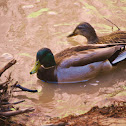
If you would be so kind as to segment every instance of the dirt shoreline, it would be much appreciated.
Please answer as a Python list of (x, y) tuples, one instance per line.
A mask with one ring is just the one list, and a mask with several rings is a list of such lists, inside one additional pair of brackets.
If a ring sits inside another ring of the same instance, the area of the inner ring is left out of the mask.
[(77, 115), (70, 115), (64, 118), (53, 120), (53, 118), (49, 123), (51, 124), (43, 125), (44, 126), (112, 126), (110, 125), (115, 126), (115, 125), (118, 126), (122, 126), (126, 125), (126, 103), (122, 102), (118, 103), (118, 105), (114, 105), (114, 104), (110, 106), (106, 107), (99, 108), (98, 106), (93, 107), (91, 110), (84, 114), (76, 116)]

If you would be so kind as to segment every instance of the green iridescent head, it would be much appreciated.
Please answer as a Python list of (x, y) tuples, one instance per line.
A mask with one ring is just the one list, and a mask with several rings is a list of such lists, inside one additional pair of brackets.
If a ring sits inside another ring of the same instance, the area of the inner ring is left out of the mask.
[(32, 74), (36, 73), (41, 66), (41, 65), (46, 68), (48, 68), (56, 65), (55, 61), (54, 56), (51, 51), (51, 50), (47, 48), (44, 48), (40, 49), (37, 53), (36, 58), (36, 62), (31, 72), (29, 73)]

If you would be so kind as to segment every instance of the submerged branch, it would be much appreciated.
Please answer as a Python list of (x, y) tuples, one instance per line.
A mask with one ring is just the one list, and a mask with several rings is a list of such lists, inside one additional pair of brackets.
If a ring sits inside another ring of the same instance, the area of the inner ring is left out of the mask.
[(18, 110), (14, 111), (2, 112), (0, 112), (0, 116), (11, 117), (9, 116), (14, 116), (20, 114), (31, 112), (35, 110), (34, 108), (28, 108), (26, 109)]
[(37, 90), (33, 90), (20, 86), (22, 85), (17, 84), (15, 85), (14, 86), (14, 87), (19, 88), (23, 91), (31, 92), (35, 93), (33, 92), (39, 92)]
[(15, 103), (4, 102), (0, 103), (2, 105), (9, 105), (7, 106), (11, 105), (15, 105), (23, 102), (26, 100), (20, 100), (22, 101), (14, 102)]

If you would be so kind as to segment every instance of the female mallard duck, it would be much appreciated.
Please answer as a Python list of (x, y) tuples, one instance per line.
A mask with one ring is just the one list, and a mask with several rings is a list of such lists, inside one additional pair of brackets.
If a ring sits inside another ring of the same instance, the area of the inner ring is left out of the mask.
[(30, 73), (31, 74), (33, 74), (37, 72), (37, 77), (42, 80), (46, 82), (61, 83), (73, 83), (81, 81), (88, 80), (95, 76), (102, 71), (107, 71), (111, 69), (113, 65), (118, 63), (126, 58), (126, 53), (125, 48), (126, 44), (92, 44), (94, 45), (79, 46), (70, 48), (66, 48), (68, 49), (62, 51), (54, 56), (50, 49), (46, 48), (43, 48), (38, 51), (36, 57), (36, 62), (34, 67)]
[(105, 43), (103, 44), (107, 43), (105, 44), (110, 43), (126, 43), (126, 32), (124, 31), (118, 31), (111, 33), (111, 34), (100, 37), (98, 37), (96, 33), (94, 28), (88, 23), (87, 22), (83, 22), (78, 25), (77, 26), (73, 32), (73, 33), (67, 36), (68, 37), (76, 36), (77, 35), (81, 35), (85, 37), (86, 37), (88, 45), (89, 44), (93, 44), (95, 43), (100, 44)]

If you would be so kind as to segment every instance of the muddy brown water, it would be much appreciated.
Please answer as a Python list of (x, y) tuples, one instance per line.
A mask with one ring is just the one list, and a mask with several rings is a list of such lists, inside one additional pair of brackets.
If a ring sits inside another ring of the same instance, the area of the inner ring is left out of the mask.
[(27, 101), (19, 106), (22, 107), (27, 107), (32, 106), (36, 108), (35, 113), (30, 115), (31, 119), (31, 124), (38, 125), (43, 124), (48, 118), (57, 116), (61, 117), (66, 116), (70, 114), (80, 114), (86, 111), (98, 101), (104, 97), (107, 93), (111, 93), (119, 85), (125, 84), (126, 73), (126, 67), (124, 62), (115, 67), (113, 71), (112, 71), (107, 74), (102, 74), (93, 79), (89, 81), (84, 83), (70, 84), (65, 84), (61, 85), (57, 84), (48, 84), (41, 81), (37, 79), (36, 75), (30, 75), (29, 73), (32, 68), (34, 64), (37, 50), (43, 47), (47, 47), (51, 49), (54, 54), (55, 54), (68, 47), (79, 45), (86, 43), (86, 41), (84, 37), (79, 36), (68, 39), (65, 37), (74, 29), (76, 25), (83, 21), (89, 22), (94, 28), (95, 26), (96, 31), (99, 36), (111, 33), (112, 31), (112, 25), (114, 30), (114, 31), (118, 29), (102, 17), (109, 19), (114, 23), (122, 30), (126, 30), (126, 0), (108, 0), (104, 1), (100, 0), (88, 0), (87, 2), (83, 0), (64, 0), (66, 1), (58, 0), (33, 0), (35, 1), (27, 0), (18, 1), (16, 0), (0, 0), (0, 64), (1, 64), (0, 68), (13, 57), (17, 60), (17, 64), (12, 67), (7, 73), (12, 72), (12, 77), (16, 80), (18, 80), (21, 85), (33, 89), (38, 89), (40, 93), (15, 92), (15, 99), (24, 99)]

